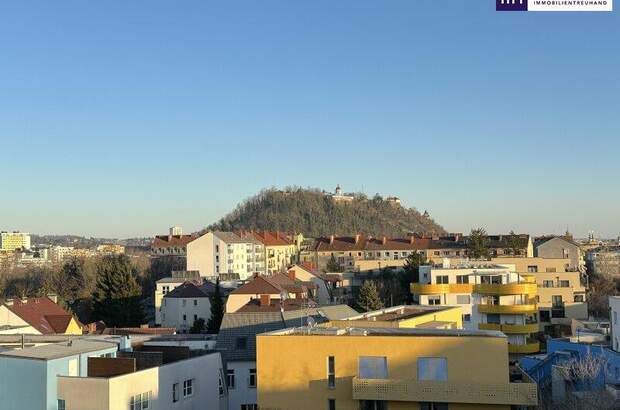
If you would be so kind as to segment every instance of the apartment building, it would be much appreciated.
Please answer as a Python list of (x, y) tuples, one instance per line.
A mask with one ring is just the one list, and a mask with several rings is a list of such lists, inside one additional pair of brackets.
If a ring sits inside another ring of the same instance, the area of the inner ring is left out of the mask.
[(408, 305), (401, 305), (388, 308), (368, 312), (346, 318), (341, 320), (331, 321), (326, 325), (330, 327), (346, 328), (350, 327), (412, 328), (429, 329), (463, 329), (462, 314), (462, 308), (459, 306), (430, 306)]
[(57, 304), (56, 296), (51, 295), (46, 297), (34, 298), (8, 299), (0, 306), (0, 327), (11, 330), (11, 334), (18, 334), (22, 333), (47, 335), (54, 334), (81, 335), (82, 331), (81, 325), (73, 315)]
[(548, 258), (534, 257), (532, 258), (495, 258), (491, 261), (495, 263), (515, 265), (516, 273), (535, 278), (538, 289), (537, 298), (539, 325), (540, 331), (555, 338), (572, 334), (571, 324), (573, 320), (583, 321), (588, 319), (587, 291), (585, 284), (587, 280), (586, 274), (575, 270), (570, 261), (565, 258)]
[(565, 236), (545, 236), (536, 238), (534, 242), (534, 256), (544, 258), (555, 258), (564, 259), (569, 266), (566, 270), (575, 271), (579, 271), (583, 270), (584, 264), (583, 254), (579, 245), (575, 242), (568, 232)]
[(620, 276), (620, 246), (609, 246), (605, 247), (597, 247), (588, 251), (585, 257), (587, 272), (602, 275), (607, 275), (615, 277)]
[(609, 296), (610, 322), (610, 340), (611, 348), (616, 352), (620, 353), (620, 318), (619, 320), (620, 312), (620, 296)]
[(30, 234), (22, 232), (15, 231), (11, 232), (3, 231), (0, 234), (0, 250), (5, 251), (14, 251), (20, 249), (31, 249), (31, 241)]
[(185, 257), (187, 253), (187, 244), (198, 238), (198, 235), (192, 234), (187, 235), (182, 233), (182, 230), (178, 227), (170, 227), (168, 235), (159, 235), (154, 238), (151, 248), (154, 256), (168, 256)]
[(420, 282), (411, 284), (411, 290), (415, 301), (421, 305), (434, 306), (444, 305), (461, 307), (463, 311), (463, 328), (473, 330), (500, 330), (508, 336), (508, 348), (510, 353), (531, 353), (539, 351), (539, 342), (531, 336), (539, 331), (536, 303), (537, 286), (534, 278), (516, 273), (513, 265), (500, 265), (487, 262), (460, 264), (454, 267), (447, 265), (442, 267), (424, 266), (420, 268)]
[(520, 382), (513, 382), (509, 374), (507, 337), (502, 333), (495, 331), (476, 331), (426, 329), (298, 327), (264, 333), (257, 336), (258, 406), (263, 409), (300, 410), (414, 409), (509, 409), (513, 406), (535, 406), (537, 402), (537, 387), (527, 375), (520, 374)]
[[(0, 407), (4, 410), (58, 410), (64, 408), (59, 406), (57, 394), (58, 376), (68, 376), (72, 378), (88, 376), (88, 357), (112, 357), (116, 355), (118, 348), (117, 343), (99, 340), (73, 339), (68, 341), (17, 350), (12, 350), (0, 352)], [(127, 409), (126, 403), (122, 409)], [(81, 406), (73, 409), (83, 409)], [(86, 395), (85, 390), (81, 395)], [(93, 396), (88, 397), (92, 400)]]
[(239, 235), (243, 237), (252, 237), (261, 243), (264, 247), (264, 256), (266, 273), (272, 273), (285, 272), (287, 267), (291, 264), (298, 262), (298, 253), (303, 242), (303, 235), (300, 233), (289, 234), (278, 231), (273, 232), (265, 231), (250, 231), (252, 232), (242, 231)]
[(209, 282), (205, 282), (199, 286), (191, 282), (187, 282), (166, 293), (163, 297), (160, 309), (161, 326), (169, 328), (174, 328), (180, 333), (188, 333), (194, 324), (200, 319), (204, 320), (205, 326), (211, 315), (211, 308), (210, 295), (212, 295), (215, 289), (215, 285)]
[[(199, 356), (167, 360), (162, 364), (141, 366), (136, 358), (128, 357), (93, 360), (91, 364), (92, 370), (86, 375), (76, 377), (58, 376), (58, 409), (67, 410), (167, 410), (172, 409), (195, 410), (204, 409), (227, 410), (227, 395), (221, 358), (219, 352)], [(156, 347), (149, 353), (155, 353), (164, 347)]]

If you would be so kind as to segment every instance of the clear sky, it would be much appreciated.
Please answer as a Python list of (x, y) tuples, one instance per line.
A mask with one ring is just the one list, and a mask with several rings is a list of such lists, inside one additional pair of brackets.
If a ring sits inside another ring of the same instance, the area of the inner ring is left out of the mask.
[(165, 233), (169, 225), (180, 224), (188, 231), (204, 227), (265, 186), (297, 185), (333, 189), (338, 182), (344, 190), (397, 195), (407, 205), (426, 210), (449, 231), (467, 231), (474, 226), (484, 226), (490, 232), (562, 233), (567, 227), (579, 236), (591, 229), (606, 237), (620, 235), (620, 15), (614, 13), (497, 13), (493, 0), (290, 1), (145, 1), (22, 0), (1, 2), (0, 8), (0, 229), (122, 237)]

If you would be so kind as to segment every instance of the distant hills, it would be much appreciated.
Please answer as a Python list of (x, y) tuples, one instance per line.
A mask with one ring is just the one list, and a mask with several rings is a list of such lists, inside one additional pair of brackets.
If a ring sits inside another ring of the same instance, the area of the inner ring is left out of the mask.
[(231, 212), (216, 223), (209, 226), (204, 230), (222, 230), (226, 231), (243, 230), (262, 230), (299, 231), (310, 237), (326, 236), (331, 234), (342, 235), (352, 235), (358, 233), (376, 236), (383, 235), (394, 237), (403, 236), (410, 232), (445, 233), (445, 229), (426, 214), (422, 214), (415, 209), (403, 207), (392, 198), (384, 199), (377, 195), (371, 199), (362, 194), (346, 194), (340, 197), (315, 189), (306, 189), (294, 187), (285, 190), (267, 189), (241, 203)]

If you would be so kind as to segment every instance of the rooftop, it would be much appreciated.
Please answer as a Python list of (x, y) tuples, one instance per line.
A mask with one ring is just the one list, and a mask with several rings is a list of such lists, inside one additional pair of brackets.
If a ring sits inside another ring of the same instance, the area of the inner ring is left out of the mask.
[(93, 341), (81, 339), (74, 339), (64, 342), (56, 343), (33, 347), (29, 347), (24, 349), (0, 352), (0, 358), (5, 357), (9, 357), (40, 360), (50, 360), (91, 352), (109, 349), (116, 348), (117, 344), (113, 342)]
[(267, 332), (262, 334), (264, 336), (371, 336), (377, 336), (422, 337), (489, 337), (506, 338), (505, 334), (499, 331), (450, 329), (398, 328), (376, 328), (354, 327), (347, 328), (321, 327), (311, 327), (305, 326)]
[(431, 306), (405, 305), (401, 305), (385, 309), (367, 312), (363, 314), (347, 318), (344, 320), (358, 320), (371, 319), (378, 321), (398, 321), (421, 316), (455, 308), (451, 306), (441, 306), (439, 307)]

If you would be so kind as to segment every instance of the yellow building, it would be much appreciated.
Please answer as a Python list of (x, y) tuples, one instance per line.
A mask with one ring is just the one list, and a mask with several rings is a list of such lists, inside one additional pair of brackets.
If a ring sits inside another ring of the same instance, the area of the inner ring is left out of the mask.
[(290, 329), (260, 334), (257, 338), (258, 406), (264, 410), (306, 410), (329, 409), (347, 410), (370, 409), (376, 410), (423, 409), (508, 409), (513, 405), (535, 406), (537, 402), (537, 385), (523, 374), (519, 383), (510, 382), (507, 337), (500, 332), (485, 331), (366, 328), (325, 328), (315, 327)]
[(340, 328), (355, 327), (362, 327), (405, 328), (438, 329), (463, 329), (462, 314), (462, 308), (459, 306), (454, 307), (448, 306), (430, 306), (408, 305), (402, 305), (389, 308), (367, 312), (359, 315), (336, 321), (329, 322), (325, 327), (336, 327)]
[(14, 251), (18, 249), (31, 249), (31, 241), (29, 233), (19, 232), (14, 232), (0, 232), (0, 250), (7, 251)]
[(263, 244), (265, 252), (265, 264), (267, 273), (272, 273), (285, 272), (289, 265), (297, 262), (299, 247), (303, 241), (303, 236), (300, 234), (294, 234), (292, 235), (277, 231), (273, 232), (241, 232), (240, 236), (252, 235), (257, 240)]

